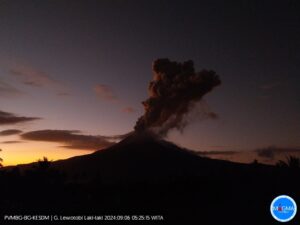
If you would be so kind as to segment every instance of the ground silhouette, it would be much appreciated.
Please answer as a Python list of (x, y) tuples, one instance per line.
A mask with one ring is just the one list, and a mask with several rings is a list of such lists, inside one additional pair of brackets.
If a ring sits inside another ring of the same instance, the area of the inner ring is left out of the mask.
[[(284, 194), (289, 195), (295, 199), (300, 199), (300, 169), (295, 166), (271, 166), (258, 163), (244, 164), (212, 159), (201, 157), (169, 142), (144, 135), (133, 134), (114, 146), (88, 155), (52, 162), (45, 158), (36, 163), (32, 164), (7, 168), (2, 168), (0, 175), (0, 189), (1, 197), (0, 210), (2, 214), (47, 214), (70, 215), (163, 215), (165, 221), (159, 221), (155, 223), (180, 224), (278, 224), (271, 216), (269, 208), (271, 202), (276, 196)], [(296, 224), (299, 219), (299, 215), (288, 224)], [(139, 224), (150, 223), (146, 221), (139, 221)], [(111, 224), (116, 224), (114, 220)]]

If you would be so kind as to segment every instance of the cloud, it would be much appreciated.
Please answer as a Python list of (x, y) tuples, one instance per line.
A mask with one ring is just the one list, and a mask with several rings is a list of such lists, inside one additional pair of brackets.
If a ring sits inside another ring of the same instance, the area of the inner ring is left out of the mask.
[(272, 82), (268, 83), (265, 84), (260, 86), (260, 89), (263, 90), (271, 90), (276, 88), (282, 85), (282, 83), (277, 81), (276, 82)]
[(278, 149), (275, 149), (271, 147), (267, 147), (269, 148), (260, 149), (256, 150), (257, 156), (265, 158), (273, 159), (276, 151), (277, 153), (278, 151)]
[(116, 142), (114, 141), (119, 141), (124, 139), (131, 135), (133, 132), (129, 132), (124, 134), (119, 135), (103, 136), (101, 136), (110, 141)]
[(228, 148), (233, 146), (219, 145), (212, 145), (208, 147), (215, 148)]
[(257, 155), (257, 156), (268, 159), (274, 159), (277, 155), (291, 153), (300, 153), (300, 148), (280, 148), (273, 146), (268, 147), (259, 149), (258, 149), (254, 151)]
[(22, 141), (4, 141), (0, 143), (4, 144), (12, 144), (25, 143)]
[(16, 77), (24, 84), (30, 86), (39, 87), (43, 87), (51, 85), (57, 85), (59, 82), (53, 79), (49, 74), (45, 72), (32, 67), (19, 64), (18, 64), (13, 66), (13, 67), (9, 69), (10, 74)]
[(6, 112), (0, 110), (0, 125), (8, 125), (15, 124), (32, 121), (37, 120), (42, 118), (34, 117), (30, 117), (18, 116), (12, 113)]
[(267, 83), (266, 83), (260, 86), (259, 89), (263, 92), (261, 92), (260, 96), (258, 96), (261, 100), (266, 101), (270, 100), (273, 96), (272, 95), (274, 94), (274, 90), (279, 90), (284, 84), (283, 82), (275, 81)]
[(6, 129), (8, 130), (4, 130), (0, 132), (0, 136), (6, 136), (18, 134), (22, 133), (22, 131), (21, 130), (13, 129)]
[(130, 113), (135, 113), (136, 111), (136, 109), (129, 106), (130, 107), (126, 107), (122, 109), (122, 112), (132, 114)]
[(232, 155), (240, 153), (237, 151), (203, 151), (201, 152), (197, 152), (197, 154), (202, 155)]
[(112, 89), (110, 86), (102, 84), (98, 84), (96, 85), (95, 85), (93, 89), (97, 96), (98, 97), (103, 100), (112, 101), (118, 100), (117, 99), (117, 98)]
[(0, 97), (17, 97), (23, 95), (23, 92), (17, 89), (11, 85), (5, 82), (0, 80)]
[(110, 146), (114, 144), (117, 139), (122, 138), (122, 135), (111, 136), (101, 136), (85, 135), (81, 134), (81, 132), (77, 130), (36, 130), (38, 131), (33, 131), (21, 134), (21, 137), (23, 140), (40, 141), (52, 142), (64, 144), (61, 147), (72, 149), (95, 150), (103, 149)]

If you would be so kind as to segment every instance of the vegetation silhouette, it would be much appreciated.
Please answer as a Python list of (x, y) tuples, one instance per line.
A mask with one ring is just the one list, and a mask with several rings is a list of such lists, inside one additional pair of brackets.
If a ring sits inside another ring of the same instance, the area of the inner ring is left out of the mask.
[[(5, 167), (0, 170), (0, 191), (1, 195), (0, 210), (1, 214), (23, 214), (79, 215), (163, 215), (164, 219), (161, 224), (247, 224), (276, 224), (269, 211), (271, 201), (277, 196), (283, 194), (289, 195), (295, 199), (299, 199), (300, 195), (299, 170), (291, 170), (285, 167), (271, 166), (258, 163), (243, 164), (201, 157), (166, 141), (130, 136), (123, 141), (107, 149), (99, 151), (89, 155), (74, 157), (70, 159), (51, 162), (45, 157), (30, 165), (17, 166), (6, 169)], [(296, 165), (296, 159), (290, 156), (287, 165)], [(298, 214), (289, 224), (295, 224), (300, 219)], [(85, 224), (96, 224), (100, 221), (90, 221)], [(139, 221), (142, 225), (148, 221)]]
[(291, 155), (286, 157), (286, 161), (280, 160), (275, 164), (279, 167), (294, 169), (300, 169), (300, 158)]
[[(4, 166), (2, 164), (3, 160), (2, 157), (1, 159), (0, 157), (0, 168)], [(3, 149), (0, 149), (0, 153), (2, 150)]]

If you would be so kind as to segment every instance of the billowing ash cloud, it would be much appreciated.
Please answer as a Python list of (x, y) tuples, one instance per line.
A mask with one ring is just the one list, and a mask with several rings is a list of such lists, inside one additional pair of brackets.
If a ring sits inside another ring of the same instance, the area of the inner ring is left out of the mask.
[[(160, 136), (165, 136), (170, 129), (177, 129), (182, 130), (186, 124), (185, 115), (202, 99), (204, 95), (211, 91), (215, 87), (221, 84), (219, 77), (213, 70), (202, 70), (199, 72), (195, 72), (193, 61), (188, 61), (181, 63), (173, 62), (168, 59), (157, 59), (153, 64), (154, 79), (150, 83), (148, 88), (149, 94), (149, 98), (142, 103), (144, 107), (145, 111), (144, 115), (139, 118), (135, 126), (135, 132), (145, 132), (150, 131), (154, 132)], [(212, 118), (217, 116), (213, 113), (209, 111), (207, 117)]]

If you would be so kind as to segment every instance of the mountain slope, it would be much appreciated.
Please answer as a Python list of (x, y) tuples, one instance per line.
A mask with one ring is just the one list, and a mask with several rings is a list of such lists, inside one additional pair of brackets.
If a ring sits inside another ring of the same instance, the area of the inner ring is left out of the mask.
[[(181, 148), (169, 142), (146, 136), (133, 134), (112, 147), (87, 155), (75, 157), (69, 159), (52, 162), (50, 168), (34, 164), (20, 166), (25, 172), (21, 175), (13, 171), (1, 174), (0, 184), (0, 190), (3, 195), (0, 207), (0, 211), (24, 214), (24, 208), (30, 214), (42, 209), (48, 214), (71, 215), (163, 215), (169, 224), (197, 224), (250, 224), (275, 224), (269, 212), (270, 201), (280, 194), (287, 194), (299, 200), (300, 185), (298, 179), (300, 170), (256, 164), (242, 164), (199, 157), (192, 152)], [(61, 176), (60, 170), (67, 176)], [(299, 217), (294, 220), (299, 221)]]
[(201, 175), (217, 173), (220, 169), (224, 172), (229, 172), (237, 166), (242, 167), (246, 167), (246, 165), (219, 160), (214, 160), (200, 157), (190, 151), (181, 148), (169, 142), (145, 136), (133, 134), (122, 141), (111, 147), (88, 155), (75, 157), (66, 160), (54, 161), (53, 166), (58, 169), (66, 172), (70, 178), (82, 179), (83, 180), (88, 179), (101, 178), (105, 182), (116, 182), (124, 180), (128, 181), (159, 180), (167, 177), (190, 176), (201, 176)]

